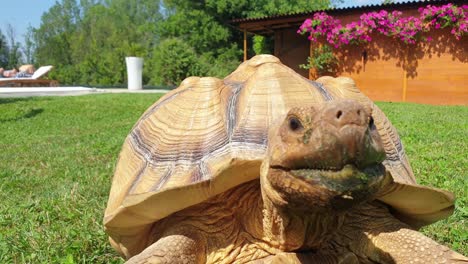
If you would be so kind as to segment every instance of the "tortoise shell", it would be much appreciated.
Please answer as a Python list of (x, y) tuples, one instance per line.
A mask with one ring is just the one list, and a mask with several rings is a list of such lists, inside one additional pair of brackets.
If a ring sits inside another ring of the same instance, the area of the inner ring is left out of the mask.
[(349, 78), (322, 77), (316, 81), (306, 79), (281, 63), (275, 56), (259, 55), (243, 63), (231, 74), (224, 79), (191, 77), (184, 80), (178, 88), (166, 94), (146, 111), (134, 126), (123, 145), (115, 171), (104, 220), (105, 227), (113, 246), (123, 255), (130, 256), (140, 252), (148, 241), (153, 223), (175, 212), (204, 201), (213, 196), (248, 181), (258, 178), (261, 164), (266, 153), (268, 128), (274, 122), (285, 115), (291, 107), (309, 105), (344, 98), (356, 100), (369, 110), (384, 144), (387, 156), (384, 165), (391, 174), (394, 182), (381, 195), (379, 199), (393, 207), (401, 219), (414, 226), (431, 223), (449, 215), (453, 209), (453, 196), (447, 192), (417, 185), (415, 178), (396, 130), (378, 107), (355, 87), (355, 83)]

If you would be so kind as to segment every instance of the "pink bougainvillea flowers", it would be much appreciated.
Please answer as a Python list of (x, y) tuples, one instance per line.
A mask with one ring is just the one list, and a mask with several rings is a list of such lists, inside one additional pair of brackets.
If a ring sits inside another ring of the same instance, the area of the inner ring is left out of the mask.
[(318, 12), (314, 14), (312, 18), (305, 20), (297, 32), (301, 34), (308, 34), (308, 39), (312, 41), (317, 41), (322, 37), (331, 45), (337, 48), (343, 45), (364, 43), (372, 40), (370, 34), (375, 32), (390, 37), (400, 40), (408, 44), (414, 44), (420, 40), (432, 41), (431, 37), (421, 38), (422, 33), (427, 32), (433, 29), (447, 28), (451, 28), (451, 32), (457, 40), (464, 36), (468, 35), (468, 19), (466, 15), (468, 12), (468, 5), (457, 6), (452, 4), (447, 4), (440, 6), (427, 5), (418, 9), (419, 16), (409, 16), (403, 17), (403, 13), (399, 11), (388, 12), (384, 10), (377, 12), (373, 12), (365, 13), (360, 16), (359, 21), (354, 21), (343, 26), (339, 20), (332, 17), (324, 12)]

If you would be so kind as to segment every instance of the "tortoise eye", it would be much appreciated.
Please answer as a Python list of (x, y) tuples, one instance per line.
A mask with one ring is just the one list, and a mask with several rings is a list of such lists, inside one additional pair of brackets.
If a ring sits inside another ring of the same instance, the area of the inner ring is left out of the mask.
[(290, 116), (288, 123), (289, 121), (289, 128), (293, 131), (297, 131), (302, 128), (303, 128), (303, 127), (300, 121), (297, 117), (292, 116), (291, 118)]

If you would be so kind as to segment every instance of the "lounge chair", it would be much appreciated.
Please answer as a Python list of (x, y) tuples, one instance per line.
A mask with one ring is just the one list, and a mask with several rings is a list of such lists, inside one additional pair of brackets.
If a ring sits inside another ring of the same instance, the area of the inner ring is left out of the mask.
[(31, 77), (17, 78), (0, 78), (0, 87), (23, 87), (44, 86), (58, 86), (58, 82), (56, 80), (42, 79), (40, 78), (46, 75), (53, 67), (53, 66), (48, 65), (50, 66), (42, 66), (36, 70), (32, 76)]

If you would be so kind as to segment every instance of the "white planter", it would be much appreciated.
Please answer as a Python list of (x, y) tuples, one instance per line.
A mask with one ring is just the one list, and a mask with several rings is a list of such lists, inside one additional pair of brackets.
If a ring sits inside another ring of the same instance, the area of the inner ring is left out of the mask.
[(128, 80), (128, 89), (131, 90), (139, 90), (143, 89), (142, 82), (143, 58), (137, 57), (126, 57), (127, 72)]

